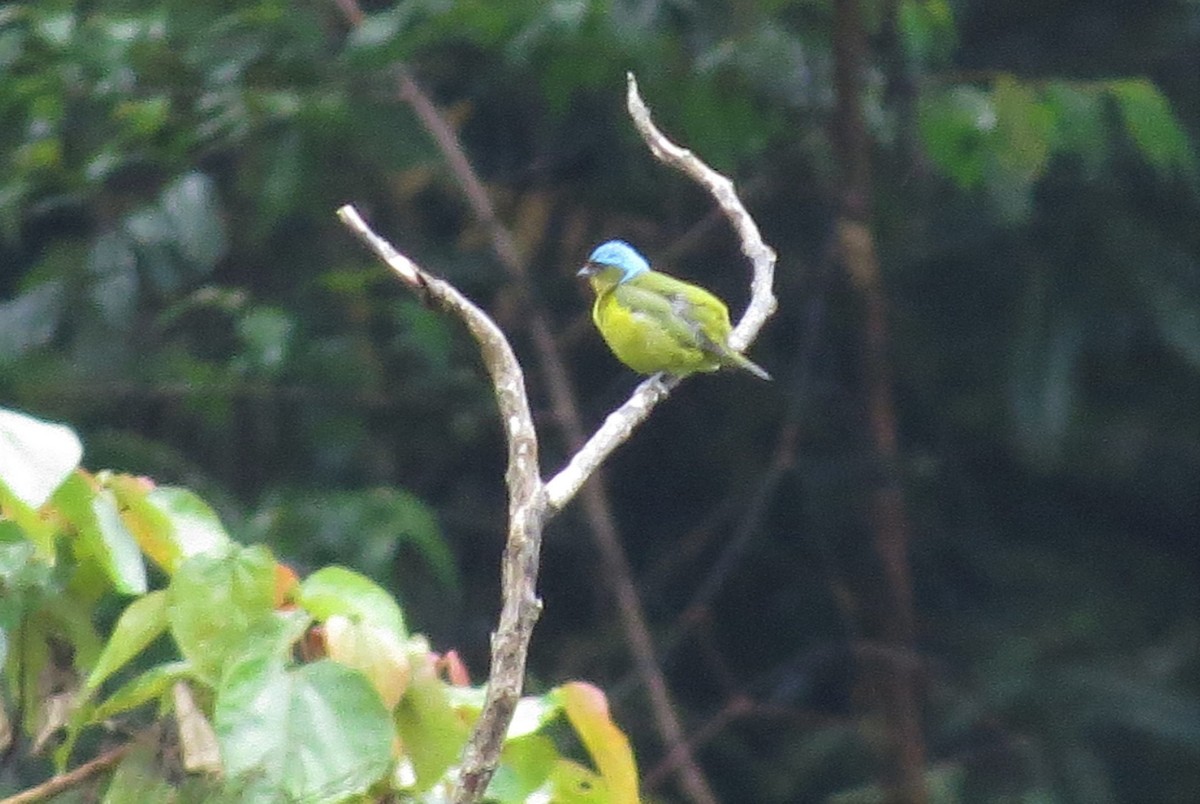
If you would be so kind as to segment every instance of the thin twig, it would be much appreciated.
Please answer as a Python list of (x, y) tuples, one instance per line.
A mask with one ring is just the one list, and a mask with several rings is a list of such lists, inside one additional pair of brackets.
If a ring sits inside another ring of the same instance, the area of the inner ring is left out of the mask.
[[(636, 128), (656, 158), (693, 179), (711, 194), (737, 233), (744, 253), (753, 265), (750, 304), (730, 336), (730, 345), (741, 351), (751, 342), (778, 305), (773, 292), (775, 252), (765, 244), (755, 222), (738, 197), (732, 181), (712, 169), (690, 151), (671, 142), (653, 123), (648, 108), (639, 94), (634, 74), (627, 73), (627, 108)], [(563, 469), (545, 484), (551, 507), (560, 509), (616, 447), (622, 444), (673, 386), (674, 380), (664, 382), (652, 377), (640, 385), (628, 401), (610, 415), (589, 441), (578, 450)]]
[(1, 800), (0, 804), (30, 804), (46, 800), (83, 783), (93, 777), (107, 771), (120, 762), (136, 743), (130, 742), (112, 749), (68, 772), (55, 776), (36, 786)]
[(492, 637), (491, 665), (484, 706), (464, 754), (458, 796), (460, 801), (476, 801), (482, 796), (496, 768), (507, 727), (522, 692), (528, 648), (542, 605), (536, 594), (542, 532), (547, 512), (544, 490), (539, 473), (537, 440), (521, 368), (508, 340), (491, 318), (445, 281), (427, 273), (372, 231), (353, 207), (346, 205), (337, 211), (343, 222), (414, 290), (459, 316), (476, 340), (495, 391), (508, 445), (507, 487), (509, 496), (508, 533), (502, 564), (502, 608), (497, 628)]

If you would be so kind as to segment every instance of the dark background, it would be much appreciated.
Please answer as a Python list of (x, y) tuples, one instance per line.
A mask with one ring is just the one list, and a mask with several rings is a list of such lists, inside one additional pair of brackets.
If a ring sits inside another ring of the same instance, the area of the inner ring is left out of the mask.
[[(457, 285), (498, 319), (524, 360), (548, 477), (570, 454), (527, 326), (533, 310), (550, 322), (587, 426), (595, 427), (638, 381), (608, 354), (588, 319), (589, 294), (573, 275), (594, 244), (613, 236), (632, 240), (658, 265), (714, 289), (740, 313), (749, 275), (734, 235), (702, 191), (652, 159), (624, 114), (625, 71), (634, 70), (657, 120), (672, 137), (733, 178), (778, 256), (779, 310), (750, 352), (777, 380), (732, 373), (689, 379), (604, 468), (603, 478), (667, 680), (703, 771), (722, 801), (868, 800), (917, 758), (938, 800), (1049, 802), (1188, 801), (1200, 790), (1200, 169), (1200, 6), (1193, 2), (879, 2), (848, 18), (849, 2), (416, 2), (363, 4), (369, 17), (353, 31), (346, 2), (41, 1), (0, 7), (0, 403), (76, 427), (88, 467), (137, 472), (199, 491), (244, 541), (264, 540), (302, 572), (336, 561), (363, 570), (396, 592), (412, 625), (484, 678), (504, 528), (503, 441), (479, 358), (458, 323), (421, 306), (336, 221), (334, 209), (352, 201), (406, 254)], [(541, 585), (546, 610), (533, 641), (530, 684), (535, 691), (580, 677), (605, 688), (657, 796), (681, 796), (670, 773), (653, 774), (666, 751), (648, 710), (589, 519), (576, 503), (548, 526)], [(396, 89), (400, 61), (447, 117), (517, 244), (532, 282), (523, 288), (503, 268), (435, 143)], [(838, 233), (855, 219), (870, 223), (878, 261), (864, 284)], [(915, 700), (919, 729), (897, 707)]]

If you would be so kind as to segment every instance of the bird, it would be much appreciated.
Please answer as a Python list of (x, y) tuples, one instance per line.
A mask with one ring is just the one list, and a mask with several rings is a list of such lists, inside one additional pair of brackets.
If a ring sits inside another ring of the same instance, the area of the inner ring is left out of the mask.
[(652, 269), (647, 259), (624, 240), (609, 240), (596, 247), (576, 276), (588, 278), (595, 295), (592, 311), (593, 321), (613, 353), (621, 362), (638, 373), (651, 375), (663, 372), (680, 377), (699, 372), (712, 372), (724, 367), (743, 369), (764, 380), (771, 380), (771, 374), (727, 344), (731, 326), (727, 307), (719, 298), (703, 288)]

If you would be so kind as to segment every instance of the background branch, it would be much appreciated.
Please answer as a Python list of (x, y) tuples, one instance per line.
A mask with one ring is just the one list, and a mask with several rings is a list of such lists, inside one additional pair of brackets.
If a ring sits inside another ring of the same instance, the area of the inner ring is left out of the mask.
[[(869, 431), (883, 479), (874, 490), (871, 508), (874, 550), (882, 570), (883, 584), (875, 593), (880, 636), (895, 655), (910, 655), (916, 632), (909, 563), (910, 528), (899, 477), (899, 451), (888, 352), (887, 310), (874, 236), (869, 222), (872, 208), (871, 142), (862, 113), (862, 78), (867, 62), (868, 40), (860, 0), (838, 0), (834, 3), (836, 111), (834, 141), (839, 147), (843, 188), (836, 228), (839, 257), (864, 301), (863, 348)], [(881, 711), (885, 725), (884, 751), (891, 799), (919, 804), (926, 800), (924, 747), (919, 712), (916, 671), (910, 664), (889, 662), (860, 662), (861, 688)]]
[(32, 804), (50, 799), (70, 789), (80, 785), (92, 778), (111, 769), (119, 763), (137, 743), (130, 742), (112, 749), (68, 772), (57, 775), (38, 785), (15, 795), (0, 800), (0, 804)]

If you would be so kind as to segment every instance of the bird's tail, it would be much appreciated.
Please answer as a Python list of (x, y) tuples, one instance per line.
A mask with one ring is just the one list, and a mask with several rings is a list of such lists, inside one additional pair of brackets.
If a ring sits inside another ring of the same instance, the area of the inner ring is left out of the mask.
[(772, 377), (766, 370), (743, 355), (730, 349), (727, 354), (732, 364), (749, 372), (759, 378), (767, 381), (771, 381)]

